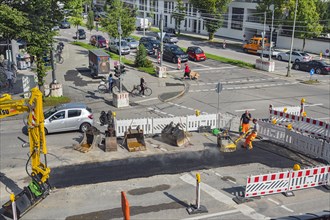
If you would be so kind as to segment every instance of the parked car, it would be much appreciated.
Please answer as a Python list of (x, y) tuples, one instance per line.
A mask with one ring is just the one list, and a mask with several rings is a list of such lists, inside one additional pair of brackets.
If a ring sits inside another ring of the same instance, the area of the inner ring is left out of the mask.
[(188, 58), (195, 61), (201, 61), (206, 60), (206, 56), (203, 50), (199, 47), (193, 46), (195, 47), (188, 47), (186, 53), (188, 54)]
[(173, 28), (169, 28), (165, 27), (163, 31), (166, 33), (169, 33), (176, 34), (176, 30)]
[[(312, 59), (312, 57), (308, 54), (304, 52), (298, 51), (292, 51), (291, 61), (293, 62), (302, 61), (308, 61)], [(279, 53), (277, 58), (278, 58), (279, 61), (289, 61), (290, 51), (286, 52), (283, 52)]]
[(154, 49), (159, 49), (160, 47), (160, 41), (155, 38), (157, 37), (141, 37), (140, 39), (140, 43), (148, 42), (152, 43)]
[(306, 62), (298, 61), (293, 63), (292, 68), (298, 70), (308, 71), (308, 72), (312, 69), (314, 69), (315, 73), (318, 74), (330, 74), (330, 64), (322, 60), (313, 60), (309, 61), (304, 61)]
[(70, 24), (67, 20), (63, 20), (62, 22), (61, 20), (60, 27), (60, 28), (64, 29), (71, 28)]
[(154, 49), (152, 44), (149, 42), (145, 42), (141, 43), (145, 48), (148, 55), (154, 55), (155, 53), (155, 49)]
[[(261, 56), (263, 54), (264, 57), (269, 57), (269, 48), (265, 48), (264, 50), (257, 50), (257, 54)], [(271, 52), (271, 55), (272, 57), (276, 57), (277, 59), (278, 55), (282, 52), (275, 49), (273, 47), (270, 52)]]
[(179, 46), (172, 44), (166, 44), (164, 45), (163, 60), (167, 60), (173, 62), (173, 63), (177, 63), (179, 57), (181, 60), (181, 62), (185, 62), (188, 61), (188, 54), (183, 51)]
[(124, 40), (129, 44), (127, 45), (131, 48), (129, 49), (135, 49), (139, 46), (139, 42), (135, 39), (131, 37), (127, 37), (122, 39)]
[(177, 43), (179, 41), (175, 34), (170, 33), (166, 33), (164, 37), (163, 38), (163, 42), (166, 43)]
[(86, 39), (86, 33), (84, 29), (78, 29), (78, 31), (77, 31), (75, 36), (73, 37), (76, 38), (77, 38), (78, 35), (78, 39)]
[(50, 30), (55, 31), (59, 31), (60, 29), (61, 28), (57, 25), (55, 26)]
[[(130, 54), (130, 49), (127, 42), (124, 39), (123, 41), (122, 39), (120, 47), (121, 46), (120, 50), (121, 48), (121, 53), (122, 55), (129, 54)], [(119, 53), (119, 41), (117, 40), (113, 40), (112, 42), (111, 40), (109, 47), (109, 51), (116, 52), (118, 55)]]
[(81, 130), (79, 131), (84, 132), (91, 126), (93, 126), (93, 116), (92, 111), (86, 104), (80, 103), (69, 103), (65, 104), (62, 104), (54, 107), (44, 112), (45, 121), (44, 125), (46, 134), (50, 133), (68, 131)]
[(97, 47), (106, 47), (107, 43), (106, 39), (101, 35), (92, 35), (90, 39), (90, 44)]

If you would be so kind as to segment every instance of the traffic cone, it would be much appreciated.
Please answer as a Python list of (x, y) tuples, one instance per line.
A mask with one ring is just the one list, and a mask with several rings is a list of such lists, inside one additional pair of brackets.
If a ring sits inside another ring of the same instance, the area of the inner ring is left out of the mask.
[(158, 64), (160, 64), (160, 60), (161, 62), (160, 57), (160, 51), (158, 52), (158, 56), (157, 60)]
[(128, 201), (126, 197), (125, 191), (124, 193), (122, 190), (121, 195), (122, 211), (123, 212), (124, 220), (130, 220), (130, 209)]
[(178, 62), (177, 69), (180, 70), (181, 68), (181, 60), (182, 59), (178, 58)]

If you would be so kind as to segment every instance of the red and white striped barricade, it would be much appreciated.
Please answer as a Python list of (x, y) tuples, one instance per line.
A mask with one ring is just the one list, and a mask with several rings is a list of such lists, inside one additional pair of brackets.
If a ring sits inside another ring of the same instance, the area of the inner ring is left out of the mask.
[(181, 68), (181, 61), (180, 57), (178, 58), (177, 69), (180, 70)]
[(290, 174), (289, 187), (289, 191), (303, 189), (320, 186), (324, 185), (328, 185), (330, 183), (329, 176), (330, 170), (330, 166), (324, 166), (320, 167), (308, 168), (296, 171), (291, 171)]
[(289, 184), (289, 171), (285, 171), (287, 172), (283, 172), (267, 174), (257, 175), (248, 177), (247, 182), (245, 193), (245, 198), (255, 197), (257, 196), (266, 195), (285, 192), (288, 190)]

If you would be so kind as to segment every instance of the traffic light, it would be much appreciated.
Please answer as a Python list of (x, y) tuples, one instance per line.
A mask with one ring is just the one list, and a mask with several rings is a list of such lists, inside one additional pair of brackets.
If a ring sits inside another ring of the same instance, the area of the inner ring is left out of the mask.
[(115, 70), (115, 74), (113, 74), (117, 77), (120, 77), (120, 73), (121, 75), (120, 70), (118, 65), (116, 65), (115, 68), (114, 72)]
[(125, 65), (120, 65), (120, 72), (121, 74), (125, 74), (126, 72)]

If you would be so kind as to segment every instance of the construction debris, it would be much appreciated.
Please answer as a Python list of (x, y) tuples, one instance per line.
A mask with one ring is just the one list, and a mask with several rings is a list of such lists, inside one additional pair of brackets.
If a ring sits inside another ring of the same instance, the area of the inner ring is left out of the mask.
[(179, 147), (184, 146), (189, 143), (189, 139), (187, 134), (183, 129), (181, 124), (179, 122), (178, 124), (174, 126), (174, 123), (172, 122), (169, 124), (162, 130), (161, 135), (162, 139), (166, 142), (172, 145), (177, 146)]

